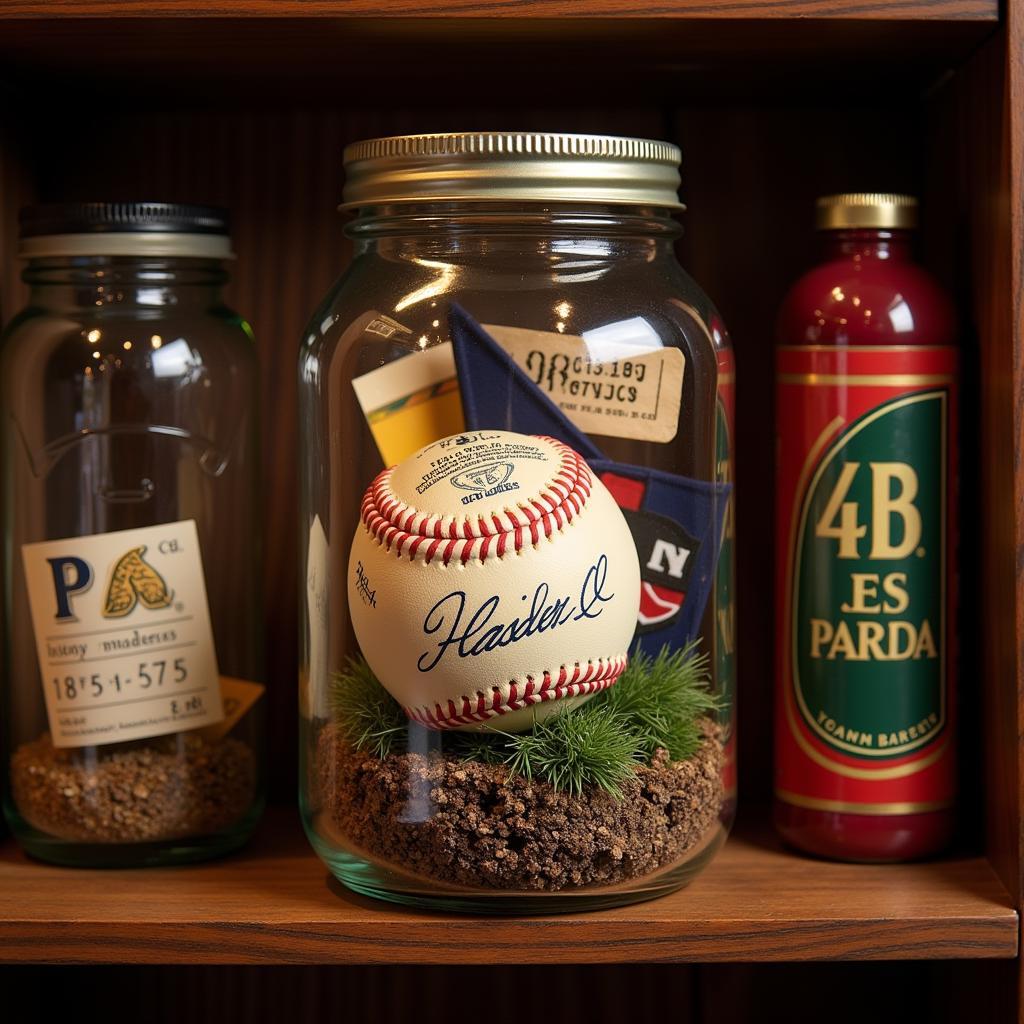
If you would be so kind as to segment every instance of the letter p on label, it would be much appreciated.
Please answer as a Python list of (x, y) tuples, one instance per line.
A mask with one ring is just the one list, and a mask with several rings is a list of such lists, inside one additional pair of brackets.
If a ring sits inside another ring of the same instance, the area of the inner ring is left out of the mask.
[(71, 595), (83, 592), (88, 589), (92, 581), (92, 569), (84, 559), (74, 556), (66, 556), (46, 559), (52, 570), (56, 604), (56, 618), (61, 621), (75, 617), (71, 607)]

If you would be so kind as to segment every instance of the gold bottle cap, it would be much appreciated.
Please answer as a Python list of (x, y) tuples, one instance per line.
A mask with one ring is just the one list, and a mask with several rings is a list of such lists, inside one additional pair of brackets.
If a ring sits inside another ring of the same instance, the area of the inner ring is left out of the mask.
[(845, 193), (818, 198), (816, 202), (816, 225), (818, 229), (854, 229), (859, 228), (892, 229), (911, 229), (917, 227), (918, 200), (912, 196), (890, 193)]
[(683, 210), (679, 197), (681, 152), (677, 146), (661, 141), (609, 136), (538, 132), (480, 132), (398, 136), (353, 143), (344, 152), (346, 179), (341, 209), (404, 202), (457, 201), (487, 201), (596, 203), (614, 205), (638, 205)]

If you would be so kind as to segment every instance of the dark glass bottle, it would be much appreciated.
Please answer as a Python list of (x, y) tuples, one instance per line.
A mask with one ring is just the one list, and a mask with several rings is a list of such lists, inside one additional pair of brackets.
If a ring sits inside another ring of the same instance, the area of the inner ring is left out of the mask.
[(956, 628), (955, 570), (956, 390), (955, 316), (949, 298), (911, 256), (917, 200), (898, 195), (856, 194), (827, 197), (817, 203), (822, 260), (795, 283), (782, 305), (777, 324), (777, 594), (775, 822), (786, 841), (813, 854), (851, 860), (897, 860), (923, 856), (942, 848), (952, 832), (955, 776), (954, 685)]

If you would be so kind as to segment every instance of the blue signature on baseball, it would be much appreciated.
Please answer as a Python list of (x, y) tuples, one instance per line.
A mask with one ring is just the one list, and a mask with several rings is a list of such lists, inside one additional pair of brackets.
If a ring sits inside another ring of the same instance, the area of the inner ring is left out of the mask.
[[(569, 622), (599, 618), (605, 604), (614, 599), (614, 593), (607, 593), (608, 559), (603, 553), (586, 572), (577, 601), (570, 595), (554, 597), (547, 582), (542, 582), (535, 588), (527, 615), (504, 621), (500, 595), (491, 595), (476, 609), (467, 609), (466, 591), (456, 590), (441, 598), (427, 613), (423, 625), (424, 635), (443, 634), (436, 647), (423, 653), (416, 664), (423, 673), (433, 670), (450, 649), (459, 658), (474, 657), (516, 644), (534, 635), (551, 631)], [(527, 594), (520, 599), (526, 602)]]

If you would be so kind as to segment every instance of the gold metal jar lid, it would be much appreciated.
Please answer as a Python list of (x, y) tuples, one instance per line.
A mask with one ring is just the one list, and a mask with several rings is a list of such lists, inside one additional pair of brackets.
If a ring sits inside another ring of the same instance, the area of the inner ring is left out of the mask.
[(341, 208), (419, 201), (491, 201), (592, 203), (649, 206), (681, 210), (685, 208), (679, 199), (681, 151), (676, 145), (660, 141), (610, 136), (538, 132), (478, 132), (387, 137), (354, 143), (344, 150), (346, 181)]
[(913, 196), (890, 193), (845, 193), (818, 198), (816, 202), (816, 225), (818, 229), (847, 229), (864, 228), (887, 229), (910, 229), (917, 226), (918, 200)]

